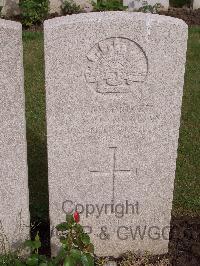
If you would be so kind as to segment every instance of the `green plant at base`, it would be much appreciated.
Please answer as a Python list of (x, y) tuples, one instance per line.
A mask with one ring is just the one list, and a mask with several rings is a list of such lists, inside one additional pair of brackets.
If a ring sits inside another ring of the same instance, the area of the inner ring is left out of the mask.
[(159, 9), (163, 6), (159, 3), (157, 3), (152, 6), (153, 5), (149, 5), (147, 1), (143, 1), (142, 4), (143, 6), (141, 8), (140, 7), (138, 11), (145, 13), (150, 13), (154, 14), (158, 13)]
[(62, 246), (58, 255), (55, 259), (54, 262), (56, 265), (71, 266), (81, 265), (86, 266), (93, 266), (94, 264), (94, 257), (93, 255), (94, 251), (94, 247), (92, 243), (90, 242), (90, 238), (88, 234), (83, 231), (83, 227), (79, 224), (77, 223), (79, 219), (75, 216), (78, 213), (74, 213), (74, 217), (71, 215), (67, 215), (66, 218), (66, 222), (59, 224), (56, 228), (60, 236), (60, 241), (62, 245)]
[(29, 27), (35, 24), (40, 23), (41, 23), (47, 18), (49, 10), (49, 0), (21, 0), (19, 1), (19, 5), (21, 12), (22, 24), (27, 27)]
[(122, 11), (128, 8), (126, 7), (124, 7), (122, 1), (118, 0), (98, 0), (97, 3), (93, 1), (92, 2), (93, 7), (93, 11), (99, 12), (100, 11)]
[(30, 254), (25, 261), (20, 260), (18, 256), (14, 254), (10, 254), (0, 257), (0, 263), (2, 262), (4, 263), (0, 265), (17, 266), (78, 266), (94, 266), (94, 245), (90, 242), (90, 238), (88, 234), (84, 232), (83, 227), (78, 223), (80, 219), (78, 212), (75, 212), (74, 215), (66, 215), (66, 221), (56, 226), (57, 231), (61, 246), (60, 250), (57, 256), (51, 259), (49, 259), (45, 256), (39, 254), (39, 249), (41, 245), (39, 234), (37, 233), (34, 240), (26, 240), (23, 246), (29, 249)]
[(0, 265), (9, 266), (24, 266), (24, 265), (20, 260), (16, 254), (4, 254), (6, 255), (1, 255), (0, 258)]
[(36, 265), (41, 266), (54, 265), (52, 264), (48, 264), (50, 263), (45, 256), (39, 255), (39, 248), (41, 247), (41, 243), (40, 238), (38, 232), (37, 233), (34, 240), (26, 240), (25, 242), (25, 246), (29, 248), (31, 252), (31, 254), (27, 259), (25, 263), (25, 264), (22, 263), (17, 266), (20, 266), (25, 265), (36, 266)]
[(61, 6), (61, 10), (63, 15), (67, 15), (76, 14), (82, 12), (82, 10), (80, 6), (81, 5), (77, 5), (74, 1), (73, 3), (73, 0), (65, 0)]

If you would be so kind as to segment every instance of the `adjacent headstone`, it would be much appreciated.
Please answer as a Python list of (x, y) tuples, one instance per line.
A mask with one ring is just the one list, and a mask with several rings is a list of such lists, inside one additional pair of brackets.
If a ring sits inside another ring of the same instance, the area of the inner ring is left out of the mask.
[(4, 5), (4, 1), (2, 0), (0, 0), (0, 7), (3, 7)]
[(65, 220), (65, 214), (77, 209), (81, 214), (81, 223), (85, 226), (85, 230), (90, 234), (95, 247), (95, 253), (100, 256), (117, 256), (128, 250), (148, 251), (152, 253), (165, 253), (168, 249), (168, 237), (172, 204), (182, 99), (187, 41), (187, 25), (181, 20), (169, 17), (140, 13), (116, 12), (102, 12), (61, 17), (46, 21), (44, 26), (45, 42), (47, 117), (48, 137), (49, 183), (50, 207), (50, 215), (52, 230), (52, 253), (56, 253), (58, 246), (58, 239), (53, 229), (55, 225)]
[(0, 20), (0, 106), (0, 189), (0, 253), (18, 248), (22, 242), (29, 237), (29, 214), (28, 191), (28, 183), (26, 149), (25, 114), (25, 110), (23, 84), (23, 72), (22, 59), (23, 55), (22, 50), (22, 31), (20, 23), (13, 22), (4, 20)]
[(194, 0), (193, 3), (193, 9), (199, 9), (200, 7), (200, 0)]
[(8, 16), (15, 16), (20, 14), (19, 1), (20, 0), (0, 0), (0, 7), (2, 2), (3, 9), (2, 10), (2, 14)]
[(140, 9), (141, 7), (149, 5), (153, 7), (154, 6), (157, 4), (161, 4), (160, 5), (159, 9), (166, 10), (168, 10), (169, 6), (169, 0), (123, 0), (123, 5), (128, 7), (129, 10), (132, 11), (130, 10), (136, 11)]

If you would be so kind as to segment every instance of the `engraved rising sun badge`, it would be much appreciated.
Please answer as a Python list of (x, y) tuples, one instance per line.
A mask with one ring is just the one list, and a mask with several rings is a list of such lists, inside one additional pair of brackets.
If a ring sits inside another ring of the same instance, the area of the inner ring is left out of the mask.
[(143, 82), (146, 78), (148, 71), (148, 62), (147, 57), (145, 53), (141, 47), (135, 42), (129, 39), (121, 37), (113, 37), (101, 41), (93, 46), (87, 55), (88, 62), (88, 66), (85, 72), (85, 78), (88, 83), (94, 83), (97, 92), (105, 94), (106, 93), (126, 93), (131, 92), (132, 85), (136, 82)]

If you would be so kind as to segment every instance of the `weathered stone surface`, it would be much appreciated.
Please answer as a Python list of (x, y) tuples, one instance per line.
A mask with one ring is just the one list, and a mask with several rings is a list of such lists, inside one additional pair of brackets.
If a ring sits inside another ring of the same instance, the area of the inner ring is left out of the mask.
[(19, 4), (19, 0), (6, 0), (2, 1), (3, 3), (3, 5), (2, 14), (8, 16), (19, 15), (20, 13)]
[(29, 236), (29, 215), (28, 192), (28, 180), (27, 169), (26, 146), (25, 113), (23, 83), (22, 48), (22, 34), (21, 25), (15, 22), (0, 20), (0, 106), (0, 178), (0, 253), (4, 252), (10, 249), (14, 249)]
[(129, 7), (129, 10), (138, 10), (140, 8), (144, 5), (149, 5), (153, 6), (157, 4), (161, 4), (161, 9), (166, 10), (168, 10), (169, 6), (169, 0), (145, 0), (147, 1), (139, 0), (123, 0), (123, 5)]
[[(100, 256), (117, 256), (128, 250), (147, 250), (153, 253), (165, 253), (168, 248), (168, 227), (170, 223), (178, 141), (187, 39), (187, 26), (182, 20), (162, 16), (139, 13), (117, 12), (103, 12), (68, 16), (54, 19), (45, 22), (46, 95), (47, 103), (48, 143), (49, 176), (50, 216), (52, 227), (65, 219), (65, 213), (74, 210), (76, 204), (78, 211), (83, 211), (81, 215), (81, 222), (91, 234), (95, 247), (96, 254)], [(52, 239), (52, 252), (56, 253), (57, 238), (54, 231)]]

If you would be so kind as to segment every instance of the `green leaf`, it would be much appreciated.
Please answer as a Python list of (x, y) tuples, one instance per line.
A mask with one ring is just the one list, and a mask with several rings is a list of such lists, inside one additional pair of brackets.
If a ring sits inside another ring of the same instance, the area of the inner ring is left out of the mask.
[(34, 247), (33, 241), (31, 240), (26, 240), (24, 244), (25, 246), (30, 248), (33, 249)]
[(72, 214), (67, 214), (66, 217), (67, 224), (68, 223), (71, 225), (73, 225), (75, 222)]
[(54, 261), (50, 261), (46, 264), (49, 266), (55, 266), (58, 265), (54, 263)]
[(68, 230), (68, 224), (65, 222), (61, 223), (60, 224), (56, 226), (56, 229), (59, 231), (64, 231)]
[(81, 235), (81, 241), (86, 245), (90, 244), (90, 238), (88, 234), (84, 233)]
[(75, 224), (74, 228), (80, 233), (83, 233), (83, 227), (79, 224)]
[(25, 266), (27, 264), (20, 262), (22, 261), (16, 260), (15, 261), (15, 266)]
[(39, 261), (41, 263), (47, 263), (47, 259), (45, 255), (38, 255)]
[(63, 266), (76, 266), (77, 265), (76, 262), (73, 257), (69, 256), (65, 258)]
[(71, 256), (77, 261), (79, 261), (81, 258), (81, 251), (77, 249), (71, 249), (70, 253), (70, 257)]
[(41, 247), (41, 243), (40, 240), (37, 240), (33, 241), (33, 246), (36, 250), (37, 249)]
[[(41, 243), (40, 240), (26, 240), (24, 244), (26, 245), (24, 246), (31, 248), (32, 250), (37, 249), (41, 247)], [(37, 239), (36, 237), (35, 239)]]
[(58, 254), (54, 259), (56, 265), (60, 265), (57, 263), (59, 263), (64, 260), (64, 259), (66, 256), (66, 251), (62, 248), (61, 248)]
[(61, 243), (65, 245), (67, 244), (67, 239), (63, 236), (62, 236), (59, 238), (60, 242)]
[(38, 260), (38, 255), (36, 254), (31, 255), (26, 261), (26, 264), (32, 266), (38, 266), (39, 258)]
[(84, 266), (94, 266), (94, 259), (92, 255), (88, 253), (84, 253), (81, 257), (81, 261), (83, 265)]
[(37, 230), (37, 233), (35, 237), (35, 241), (40, 241), (39, 232)]

